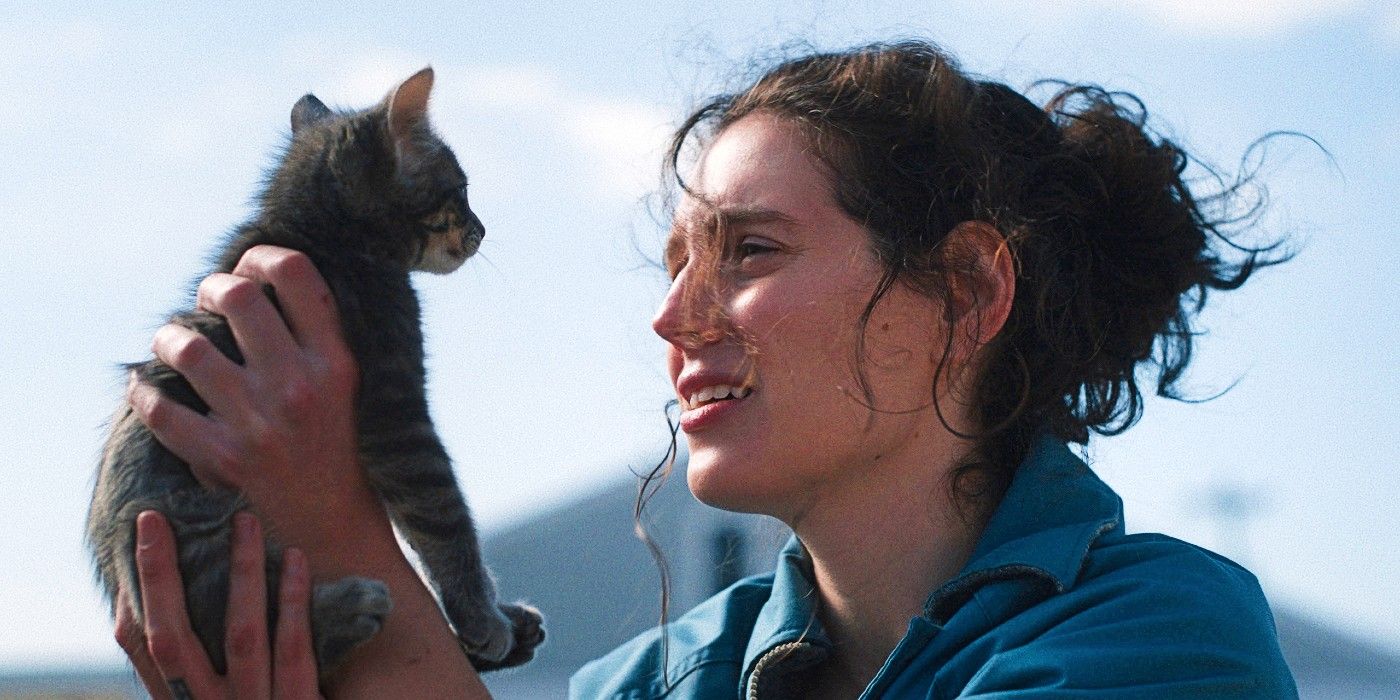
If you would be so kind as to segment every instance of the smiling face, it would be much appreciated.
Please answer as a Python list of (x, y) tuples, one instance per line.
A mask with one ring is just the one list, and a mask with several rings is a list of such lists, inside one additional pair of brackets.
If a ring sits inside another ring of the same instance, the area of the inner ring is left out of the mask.
[[(668, 368), (682, 406), (681, 424), (690, 447), (689, 484), (699, 500), (730, 510), (767, 513), (791, 523), (812, 506), (862, 484), (863, 475), (906, 456), (921, 431), (931, 429), (934, 367), (942, 347), (942, 303), (895, 284), (878, 304), (865, 328), (864, 354), (857, 358), (862, 315), (883, 271), (870, 249), (868, 232), (834, 203), (826, 170), (797, 129), (778, 119), (755, 113), (728, 126), (706, 150), (688, 183), (705, 201), (688, 198), (678, 208), (666, 260), (674, 282), (652, 325), (668, 343)], [(874, 403), (867, 402), (857, 372), (862, 365)]]

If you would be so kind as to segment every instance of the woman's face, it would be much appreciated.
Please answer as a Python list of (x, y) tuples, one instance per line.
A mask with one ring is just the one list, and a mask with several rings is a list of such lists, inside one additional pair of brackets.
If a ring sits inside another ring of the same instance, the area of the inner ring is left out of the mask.
[[(666, 260), (674, 282), (652, 325), (668, 343), (668, 369), (682, 407), (681, 424), (689, 445), (689, 485), (699, 500), (730, 510), (767, 513), (791, 522), (812, 506), (863, 484), (862, 475), (904, 455), (931, 416), (934, 367), (942, 349), (942, 304), (897, 284), (883, 297), (866, 326), (863, 364), (873, 402), (868, 402), (857, 378), (860, 317), (883, 271), (871, 251), (867, 232), (835, 204), (825, 168), (810, 152), (803, 135), (785, 122), (765, 115), (750, 115), (727, 127), (706, 150), (688, 182), (711, 206), (689, 197), (678, 206)], [(714, 212), (724, 216), (728, 230), (719, 244)], [(708, 282), (703, 260), (716, 260)]]

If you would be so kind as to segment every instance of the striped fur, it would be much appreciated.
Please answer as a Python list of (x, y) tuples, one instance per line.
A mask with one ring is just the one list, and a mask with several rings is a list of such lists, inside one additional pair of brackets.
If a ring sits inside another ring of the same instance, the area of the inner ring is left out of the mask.
[[(526, 605), (498, 603), (492, 578), (483, 564), (473, 523), (448, 459), (428, 417), (419, 306), (408, 276), (411, 269), (448, 272), (474, 253), (484, 231), (467, 202), (465, 176), (450, 149), (433, 134), (424, 112), (433, 74), (427, 68), (399, 85), (380, 105), (358, 112), (332, 112), (309, 94), (293, 108), (293, 136), (260, 197), (258, 215), (233, 231), (217, 255), (213, 271), (230, 272), (249, 247), (270, 244), (301, 250), (312, 259), (336, 296), (346, 340), (362, 370), (357, 408), (359, 451), (368, 482), (382, 498), (396, 526), (422, 559), (448, 617), (479, 671), (516, 665), (529, 661), (543, 637), (539, 613)], [(192, 625), (218, 671), (225, 671), (223, 632), (228, 583), (231, 517), (246, 506), (237, 493), (203, 490), (185, 464), (161, 445), (126, 406), (117, 412), (103, 454), (86, 528), (99, 579), (115, 607), (119, 589), (132, 597), (139, 618), (142, 611), (134, 564), (134, 517), (150, 508), (162, 512), (174, 526)], [(378, 581), (350, 578), (318, 585), (313, 596), (313, 629), (323, 681), (351, 649), (375, 635), (391, 607), (386, 588)], [(187, 406), (206, 413), (207, 406), (180, 375), (156, 359), (132, 365), (139, 377)], [(176, 313), (171, 321), (204, 333), (228, 358), (243, 362), (226, 321), (198, 310)], [(268, 541), (268, 601), (274, 603), (281, 558), (277, 542)]]

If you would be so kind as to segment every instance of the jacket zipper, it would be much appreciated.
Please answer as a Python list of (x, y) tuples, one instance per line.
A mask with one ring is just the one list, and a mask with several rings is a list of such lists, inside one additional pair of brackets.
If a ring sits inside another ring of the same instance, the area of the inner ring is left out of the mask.
[(747, 692), (747, 700), (759, 700), (759, 688), (760, 676), (767, 666), (802, 648), (811, 646), (808, 642), (795, 641), (777, 645), (764, 654), (756, 663), (749, 680)]

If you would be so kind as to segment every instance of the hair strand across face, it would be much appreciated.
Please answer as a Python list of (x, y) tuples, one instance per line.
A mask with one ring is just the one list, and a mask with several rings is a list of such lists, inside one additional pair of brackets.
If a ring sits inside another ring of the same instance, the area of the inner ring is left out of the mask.
[[(706, 142), (746, 115), (762, 113), (794, 124), (829, 172), (834, 200), (848, 216), (864, 225), (883, 272), (861, 317), (862, 330), (881, 299), (897, 284), (949, 304), (948, 323), (957, 321), (950, 290), (954, 282), (975, 294), (985, 270), (945, 240), (960, 222), (985, 221), (1004, 237), (1016, 271), (1016, 295), (1003, 329), (983, 350), (973, 396), (977, 449), (954, 475), (954, 490), (969, 501), (999, 496), (1037, 433), (1047, 429), (1066, 441), (1086, 443), (1090, 433), (1119, 434), (1141, 418), (1143, 399), (1138, 376), (1153, 378), (1158, 395), (1182, 399), (1178, 384), (1192, 356), (1195, 320), (1210, 290), (1238, 289), (1257, 269), (1290, 259), (1283, 239), (1252, 247), (1239, 241), (1235, 234), (1256, 224), (1265, 204), (1250, 167), (1232, 181), (1206, 166), (1204, 181), (1187, 179), (1188, 165), (1205, 165), (1149, 128), (1147, 110), (1135, 96), (1089, 85), (1044, 82), (1056, 90), (1042, 108), (1002, 83), (971, 77), (935, 45), (918, 40), (800, 56), (775, 65), (744, 90), (714, 98), (698, 107), (677, 129), (666, 159), (667, 171), (681, 192), (697, 196), (679, 173), (692, 142)], [(937, 377), (953, 372), (951, 332)], [(876, 405), (861, 367), (860, 376), (866, 404)], [(928, 387), (942, 418), (936, 387)]]

